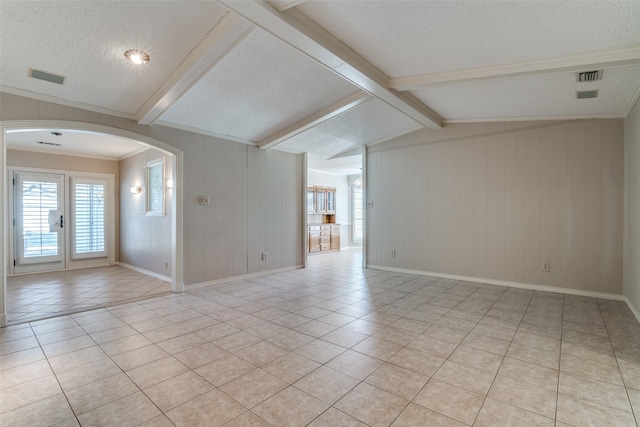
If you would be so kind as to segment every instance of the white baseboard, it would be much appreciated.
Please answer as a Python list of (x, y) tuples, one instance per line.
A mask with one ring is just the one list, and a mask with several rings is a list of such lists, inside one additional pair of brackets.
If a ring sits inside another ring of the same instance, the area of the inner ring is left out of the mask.
[(155, 272), (151, 271), (135, 266), (125, 263), (121, 262), (117, 262), (117, 265), (136, 271), (144, 274), (150, 276), (172, 283), (172, 279), (171, 277), (162, 275)]
[(419, 270), (412, 270), (385, 266), (373, 265), (367, 265), (367, 268), (393, 272), (428, 276), (451, 279), (480, 283), (523, 289), (558, 293), (581, 296), (622, 301), (628, 302), (624, 295), (614, 294), (601, 292), (587, 291), (575, 289), (525, 283), (475, 277), (423, 271)]
[(640, 311), (634, 307), (634, 306), (629, 299), (625, 296), (625, 301), (630, 310), (638, 321), (640, 324)]
[(196, 284), (185, 285), (185, 290), (197, 289), (224, 283), (242, 280), (272, 274), (290, 271), (300, 269), (304, 267), (303, 265), (297, 265), (293, 266), (287, 267), (252, 273), (209, 281), (205, 282), (196, 283)]
[(0, 327), (4, 327), (7, 326), (7, 315), (5, 314), (0, 314)]

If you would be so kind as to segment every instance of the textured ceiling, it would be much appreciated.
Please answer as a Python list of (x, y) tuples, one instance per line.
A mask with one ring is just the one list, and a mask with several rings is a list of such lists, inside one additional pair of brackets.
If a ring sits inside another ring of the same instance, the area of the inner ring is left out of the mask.
[(332, 173), (339, 175), (359, 175), (362, 171), (362, 155), (356, 155), (333, 159), (327, 159), (322, 156), (311, 154), (309, 154), (307, 160), (307, 165), (308, 169)]
[(557, 57), (640, 43), (640, 2), (578, 1), (510, 1), (308, 1), (298, 6), (300, 10), (348, 45), (391, 77), (397, 77), (476, 68)]
[[(606, 117), (624, 117), (640, 93), (640, 1), (337, 1), (313, 0), (231, 1), (107, 1), (22, 1), (0, 0), (0, 87), (1, 91), (131, 118), (146, 124), (158, 123), (292, 152), (308, 152), (328, 157), (426, 126), (436, 128), (449, 121), (525, 120)], [(604, 68), (604, 80), (587, 84), (576, 84), (573, 67)], [(150, 63), (138, 68), (124, 60), (123, 51), (133, 48), (143, 49), (151, 55)], [(68, 77), (62, 86), (27, 77), (30, 67)], [(575, 100), (575, 90), (599, 89), (598, 99)], [(529, 65), (517, 78), (499, 75)], [(438, 83), (422, 84), (438, 73)], [(97, 157), (115, 155), (99, 153), (100, 144), (95, 144)], [(461, 76), (471, 76), (469, 81), (456, 80)]]
[[(185, 58), (191, 50), (216, 24), (227, 11), (214, 2), (186, 1), (1, 1), (0, 8), (0, 73), (2, 86), (15, 88), (133, 115)], [(57, 85), (27, 77), (29, 67), (68, 77), (64, 85)], [(151, 57), (151, 62), (146, 67), (137, 67), (124, 59), (124, 52), (131, 48), (145, 50)]]
[(290, 46), (261, 29), (256, 28), (244, 39), (202, 79), (194, 86), (160, 118), (163, 122), (174, 123), (255, 142), (262, 140), (281, 130), (346, 97), (358, 89)]

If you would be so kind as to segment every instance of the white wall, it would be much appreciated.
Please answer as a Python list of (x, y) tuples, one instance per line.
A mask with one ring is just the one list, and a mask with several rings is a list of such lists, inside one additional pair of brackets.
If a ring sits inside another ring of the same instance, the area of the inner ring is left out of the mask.
[[(184, 283), (191, 284), (268, 270), (302, 265), (303, 223), (302, 156), (275, 151), (262, 150), (248, 145), (161, 126), (144, 126), (131, 120), (4, 93), (0, 93), (0, 120), (56, 120), (75, 121), (114, 127), (153, 138), (181, 149), (184, 154), (183, 200), (184, 244)], [(198, 204), (198, 195), (211, 195), (211, 206), (206, 208)], [(261, 251), (270, 253), (267, 261), (259, 261)]]
[(636, 317), (640, 319), (640, 101), (638, 101), (625, 121), (626, 159), (626, 210), (625, 214), (626, 224), (625, 278), (625, 295)]
[[(150, 149), (120, 161), (120, 192), (121, 196), (120, 205), (120, 261), (124, 263), (166, 276), (171, 276), (171, 262), (172, 246), (171, 225), (173, 220), (171, 207), (173, 190), (166, 190), (165, 195), (165, 216), (145, 216), (146, 201), (145, 172), (145, 163), (154, 159), (164, 158), (165, 164), (165, 177), (172, 177), (172, 158), (155, 149)], [(132, 194), (129, 189), (136, 184), (142, 187), (142, 192), (138, 194)]]
[[(375, 204), (367, 210), (367, 262), (371, 265), (570, 289), (582, 291), (622, 294), (623, 250), (623, 120), (585, 120), (561, 123), (509, 123), (448, 125), (439, 131), (422, 130), (370, 148), (368, 154), (367, 200)], [(541, 264), (551, 262), (551, 272), (543, 273)], [(390, 258), (390, 250), (396, 250), (396, 258)]]
[[(336, 214), (335, 223), (341, 224), (340, 237), (341, 248), (349, 246), (350, 240), (350, 233), (351, 221), (349, 197), (349, 189), (347, 176), (328, 173), (320, 171), (309, 169), (307, 173), (307, 184), (310, 186), (317, 186), (332, 187), (336, 188)], [(309, 218), (322, 217), (318, 215), (310, 215)]]

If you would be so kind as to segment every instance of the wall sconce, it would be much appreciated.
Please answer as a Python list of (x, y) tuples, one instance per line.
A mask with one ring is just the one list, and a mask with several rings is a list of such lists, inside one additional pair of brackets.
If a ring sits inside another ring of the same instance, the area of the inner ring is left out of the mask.
[(173, 179), (169, 179), (166, 181), (166, 185), (168, 189), (172, 189), (174, 185)]
[(140, 194), (142, 189), (141, 186), (133, 186), (130, 188), (130, 192), (133, 194)]

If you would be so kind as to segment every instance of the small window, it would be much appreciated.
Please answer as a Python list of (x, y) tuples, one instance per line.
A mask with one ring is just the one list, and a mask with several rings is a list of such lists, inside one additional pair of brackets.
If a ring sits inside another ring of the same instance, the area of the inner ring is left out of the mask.
[(165, 192), (164, 173), (164, 158), (163, 158), (150, 161), (145, 164), (146, 174), (146, 216), (165, 216), (165, 200), (164, 196)]

